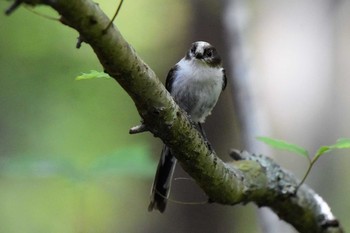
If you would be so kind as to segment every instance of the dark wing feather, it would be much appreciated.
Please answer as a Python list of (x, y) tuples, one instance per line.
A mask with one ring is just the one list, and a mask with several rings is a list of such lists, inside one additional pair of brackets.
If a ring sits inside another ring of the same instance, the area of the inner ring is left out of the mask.
[(172, 86), (175, 78), (175, 74), (178, 69), (178, 65), (174, 65), (176, 66), (172, 67), (168, 73), (166, 80), (166, 88), (171, 94), (172, 88)]
[(226, 72), (225, 69), (222, 69), (223, 73), (223, 83), (222, 90), (224, 90), (226, 88), (227, 82)]

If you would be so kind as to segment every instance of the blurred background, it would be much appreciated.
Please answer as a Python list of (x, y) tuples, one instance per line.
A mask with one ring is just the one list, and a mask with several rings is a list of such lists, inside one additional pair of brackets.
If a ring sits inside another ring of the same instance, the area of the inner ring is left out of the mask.
[[(21, 6), (9, 17), (0, 13), (0, 232), (12, 233), (99, 232), (276, 232), (295, 232), (292, 228), (267, 211), (258, 211), (255, 205), (238, 206), (169, 204), (165, 213), (148, 212), (149, 193), (162, 145), (161, 141), (148, 133), (132, 136), (128, 134), (129, 128), (140, 123), (140, 118), (132, 101), (114, 80), (101, 79), (76, 81), (75, 77), (86, 71), (103, 70), (90, 47), (85, 43), (80, 50), (75, 49), (77, 33), (55, 21), (41, 17)], [(204, 40), (213, 44), (222, 55), (229, 79), (229, 86), (222, 96), (213, 114), (209, 117), (205, 126), (209, 139), (218, 153), (227, 162), (229, 148), (243, 149), (272, 156), (285, 168), (302, 178), (307, 166), (305, 159), (291, 154), (270, 149), (255, 140), (256, 136), (268, 136), (283, 139), (307, 148), (312, 154), (320, 146), (334, 143), (339, 137), (350, 137), (349, 53), (350, 29), (348, 25), (350, 18), (350, 0), (303, 0), (289, 1), (267, 0), (263, 1), (223, 0), (219, 1), (183, 0), (125, 1), (115, 23), (125, 37), (163, 82), (169, 69), (183, 56), (193, 41)], [(327, 201), (345, 229), (350, 229), (349, 215), (350, 203), (349, 168), (350, 158), (348, 149), (322, 156), (306, 182)], [(190, 178), (175, 180), (170, 198), (178, 201), (199, 203), (208, 199)], [(98, 1), (99, 6), (112, 17), (119, 1)], [(41, 6), (34, 11), (58, 18), (57, 14), (49, 8)], [(174, 177), (188, 177), (178, 166)], [(10, 1), (0, 1), (0, 8), (4, 11), (9, 5)]]

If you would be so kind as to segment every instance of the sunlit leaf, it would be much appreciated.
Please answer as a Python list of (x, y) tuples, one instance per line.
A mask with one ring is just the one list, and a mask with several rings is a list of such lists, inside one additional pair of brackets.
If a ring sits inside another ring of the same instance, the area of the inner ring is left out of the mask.
[(339, 138), (336, 143), (332, 145), (326, 146), (321, 146), (318, 150), (315, 156), (314, 160), (316, 160), (322, 155), (333, 150), (334, 149), (346, 149), (350, 148), (350, 138)]
[(299, 155), (309, 158), (309, 155), (307, 150), (294, 144), (286, 142), (287, 141), (279, 140), (267, 137), (257, 137), (258, 140), (261, 141), (274, 148), (288, 151), (293, 152)]
[(104, 78), (108, 79), (111, 78), (107, 73), (101, 72), (94, 70), (92, 70), (88, 73), (83, 73), (75, 78), (77, 79), (75, 80), (84, 80), (89, 79)]
[(315, 157), (314, 160), (319, 157), (325, 153), (326, 153), (332, 150), (332, 147), (330, 146), (321, 146), (318, 150), (316, 154), (315, 153)]
[(350, 138), (340, 138), (340, 140), (339, 138), (335, 144), (330, 146), (330, 147), (338, 149), (345, 149), (350, 148)]

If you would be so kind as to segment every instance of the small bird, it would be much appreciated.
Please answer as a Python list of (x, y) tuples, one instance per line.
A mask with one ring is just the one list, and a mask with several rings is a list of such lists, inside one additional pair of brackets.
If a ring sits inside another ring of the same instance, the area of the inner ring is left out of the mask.
[[(220, 93), (225, 89), (227, 81), (224, 68), (222, 66), (222, 61), (215, 48), (209, 43), (202, 41), (193, 42), (191, 47), (186, 54), (169, 72), (166, 79), (166, 88), (170, 93), (176, 102), (182, 109), (186, 111), (193, 123), (197, 125), (203, 137), (207, 140), (201, 124), (205, 122), (206, 117), (211, 114), (211, 112), (218, 100)], [(172, 154), (170, 148), (164, 144), (151, 192), (151, 199), (148, 210), (158, 209), (160, 212), (164, 212), (169, 194), (172, 178), (177, 160)]]

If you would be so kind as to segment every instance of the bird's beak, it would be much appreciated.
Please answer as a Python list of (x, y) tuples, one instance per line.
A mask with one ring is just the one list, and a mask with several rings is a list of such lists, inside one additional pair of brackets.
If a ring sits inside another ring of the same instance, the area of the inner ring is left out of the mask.
[(195, 56), (195, 58), (199, 59), (203, 59), (203, 54), (201, 53), (196, 53)]

